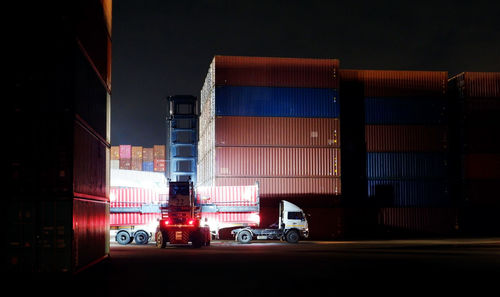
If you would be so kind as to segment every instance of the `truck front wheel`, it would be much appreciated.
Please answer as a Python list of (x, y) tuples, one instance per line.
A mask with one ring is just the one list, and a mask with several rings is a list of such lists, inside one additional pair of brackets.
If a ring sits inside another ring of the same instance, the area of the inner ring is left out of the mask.
[(161, 231), (157, 231), (156, 238), (156, 244), (157, 248), (165, 248), (166, 246), (166, 237), (165, 239), (163, 235), (164, 235)]
[(244, 230), (242, 231), (240, 231), (237, 235), (237, 239), (239, 243), (245, 244), (250, 243), (250, 242), (252, 239), (252, 233), (251, 235), (250, 231)]
[(299, 235), (297, 231), (293, 230), (290, 230), (286, 235), (286, 241), (289, 243), (297, 243), (299, 240)]

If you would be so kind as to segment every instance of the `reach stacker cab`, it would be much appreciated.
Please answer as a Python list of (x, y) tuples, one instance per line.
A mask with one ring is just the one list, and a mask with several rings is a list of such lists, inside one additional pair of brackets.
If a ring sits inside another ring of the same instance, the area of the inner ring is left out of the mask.
[(249, 243), (254, 239), (275, 240), (284, 240), (290, 243), (297, 243), (301, 239), (307, 238), (309, 234), (308, 223), (306, 216), (302, 209), (288, 201), (282, 200), (279, 206), (279, 213), (278, 228), (256, 229), (250, 227), (235, 229), (231, 231), (237, 241), (244, 244)]

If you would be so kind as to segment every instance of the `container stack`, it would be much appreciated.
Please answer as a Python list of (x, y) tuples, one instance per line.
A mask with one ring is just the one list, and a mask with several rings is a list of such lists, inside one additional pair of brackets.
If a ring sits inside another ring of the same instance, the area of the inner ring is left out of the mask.
[(500, 73), (465, 72), (449, 79), (450, 96), (455, 111), (453, 125), (456, 132), (454, 139), (457, 149), (454, 155), (457, 163), (460, 164), (457, 179), (458, 191), (462, 207), (461, 226), (465, 231), (477, 234), (500, 229), (500, 222), (498, 215), (500, 208), (500, 196), (497, 189), (500, 182), (500, 134), (497, 127), (500, 126)]
[(154, 171), (154, 155), (153, 148), (143, 148), (143, 157), (142, 170), (145, 171)]
[[(367, 192), (369, 205), (379, 208), (380, 225), (394, 229), (418, 232), (440, 232), (454, 229), (456, 213), (450, 208), (453, 204), (448, 192), (449, 183), (448, 152), (448, 113), (447, 92), (447, 72), (399, 71), (342, 70), (341, 75), (360, 81), (364, 99)], [(439, 226), (433, 223), (439, 215), (443, 217)]]
[(109, 112), (111, 88), (111, 0), (98, 1), (62, 1), (13, 3), (9, 10), (14, 19), (24, 20), (22, 26), (17, 26), (6, 42), (12, 45), (15, 52), (8, 56), (15, 62), (15, 71), (9, 74), (11, 101), (8, 117), (11, 125), (7, 139), (16, 145), (7, 146), (7, 183), (9, 187), (5, 195), (6, 221), (4, 242), (5, 260), (3, 267), (8, 274), (22, 276), (40, 272), (66, 279), (77, 272), (109, 256), (109, 199), (110, 129)]
[(292, 199), (302, 196), (328, 196), (340, 194), (340, 147), (338, 83), (337, 78), (338, 60), (328, 59), (272, 58), (216, 56), (211, 63), (201, 94), (200, 137), (199, 143), (198, 184), (202, 186), (249, 185), (260, 183), (260, 198), (285, 197)]
[(111, 169), (146, 171), (165, 172), (165, 145), (154, 145), (153, 147), (149, 148), (141, 146), (123, 145), (111, 146)]

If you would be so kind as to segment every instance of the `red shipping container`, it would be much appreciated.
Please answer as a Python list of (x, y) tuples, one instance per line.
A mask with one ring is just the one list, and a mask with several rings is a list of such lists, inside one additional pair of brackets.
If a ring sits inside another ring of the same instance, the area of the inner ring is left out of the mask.
[(154, 162), (154, 171), (157, 172), (165, 172), (166, 170), (166, 160), (161, 160), (155, 159)]
[(500, 97), (500, 72), (465, 72), (451, 78), (450, 81), (455, 84), (456, 87), (458, 87), (459, 93), (462, 98), (478, 97), (489, 97), (491, 98), (496, 97), (496, 98)]
[(469, 154), (464, 156), (464, 172), (465, 178), (472, 179), (500, 179), (500, 154)]
[(196, 192), (198, 201), (203, 204), (212, 203), (217, 205), (242, 206), (252, 206), (258, 204), (259, 188), (255, 183), (254, 185), (242, 186), (237, 186), (205, 187), (197, 187)]
[(320, 177), (340, 177), (340, 149), (334, 148), (290, 148), (268, 147), (216, 147), (216, 164), (215, 173), (216, 177)]
[(119, 155), (120, 159), (131, 159), (132, 157), (132, 146), (130, 145), (120, 145), (119, 148)]
[(409, 96), (416, 97), (420, 96), (433, 97), (445, 96), (447, 91), (448, 73), (441, 71), (406, 71), (384, 70), (340, 70), (340, 76), (342, 81), (351, 81), (360, 82), (364, 90), (364, 97), (388, 97)]
[(440, 152), (444, 151), (448, 148), (447, 127), (438, 125), (365, 125), (365, 137), (368, 152), (412, 152), (416, 151), (421, 152)]
[(338, 78), (339, 60), (335, 59), (286, 58), (266, 57), (221, 56), (215, 56), (213, 61), (211, 67), (215, 67), (215, 85), (249, 86), (290, 87), (321, 88), (338, 88)]
[(315, 195), (341, 195), (341, 179), (336, 177), (324, 178), (319, 177), (315, 178), (268, 178), (260, 177), (248, 178), (226, 177), (219, 177), (215, 179), (216, 186), (254, 185), (257, 181), (259, 184), (259, 195), (263, 198), (272, 196)]
[(230, 116), (226, 117), (216, 117), (215, 122), (215, 146), (268, 146), (291, 147), (340, 147), (340, 132), (339, 119), (333, 118), (297, 118), (275, 117), (245, 117)]
[(124, 170), (131, 170), (131, 159), (120, 159), (119, 162), (119, 169)]
[(154, 159), (153, 148), (143, 148), (143, 162), (153, 162)]

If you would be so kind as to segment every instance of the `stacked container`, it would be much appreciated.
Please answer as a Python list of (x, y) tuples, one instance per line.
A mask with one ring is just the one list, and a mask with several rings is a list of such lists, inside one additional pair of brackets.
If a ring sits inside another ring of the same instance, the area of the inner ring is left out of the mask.
[(166, 170), (166, 154), (165, 145), (154, 145), (153, 148), (153, 168), (155, 172), (165, 172)]
[(5, 199), (7, 212), (5, 240), (6, 259), (4, 269), (9, 272), (31, 272), (74, 273), (109, 256), (109, 198), (110, 124), (109, 120), (111, 83), (111, 0), (99, 1), (53, 1), (45, 3), (21, 3), (10, 11), (15, 19), (23, 20), (21, 25), (14, 28), (13, 40), (6, 41), (15, 51), (10, 57), (17, 64), (11, 75), (12, 82), (8, 91), (12, 96), (9, 119), (11, 125), (7, 139), (14, 144), (6, 154), (11, 172), (7, 174), (9, 187)]
[(498, 215), (500, 208), (500, 196), (497, 189), (500, 179), (500, 134), (497, 127), (500, 126), (500, 73), (465, 72), (453, 77), (449, 80), (450, 96), (455, 111), (452, 123), (455, 133), (453, 134), (454, 146), (457, 148), (453, 155), (459, 166), (458, 174), (456, 178), (457, 192), (463, 205), (461, 225), (467, 231), (476, 234), (496, 230), (497, 235), (500, 228), (500, 222)]
[(132, 146), (130, 145), (121, 145), (119, 146), (119, 150), (120, 162), (119, 169), (126, 170), (131, 170), (132, 152)]
[(249, 185), (260, 182), (260, 194), (262, 198), (307, 195), (340, 195), (340, 151), (338, 82), (336, 78), (338, 69), (338, 60), (315, 59), (244, 57), (216, 56), (212, 62), (201, 93), (201, 106), (198, 175), (198, 185)]
[(153, 148), (143, 148), (143, 159), (142, 170), (145, 171), (154, 171), (154, 155)]
[[(261, 201), (262, 224), (266, 226), (266, 205), (274, 207), (277, 199), (286, 199), (303, 207), (322, 207), (332, 203), (335, 197), (341, 193), (340, 180), (340, 139), (338, 83), (337, 75), (339, 61), (334, 59), (313, 59), (215, 56), (211, 64), (201, 92), (201, 107), (198, 152), (198, 186), (229, 186), (252, 185), (258, 182)], [(273, 207), (269, 217), (275, 219), (276, 215)]]
[[(420, 217), (436, 216), (440, 213), (446, 214), (442, 227), (436, 226), (436, 230), (448, 229), (450, 232), (454, 222), (453, 209), (449, 209), (453, 204), (449, 195), (448, 138), (448, 129), (447, 76), (447, 72), (342, 70), (340, 75), (350, 81), (357, 80), (363, 97), (364, 111), (366, 154), (366, 169), (368, 204), (380, 208), (379, 219), (380, 225), (408, 231), (429, 230), (420, 224), (430, 221), (436, 221), (431, 218), (411, 221), (410, 217)], [(431, 210), (429, 208), (444, 208), (443, 212)]]
[(131, 170), (142, 171), (143, 155), (143, 147), (141, 146), (132, 146), (131, 151)]

